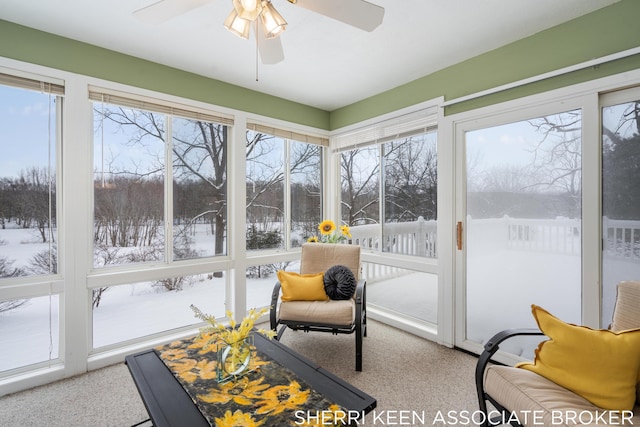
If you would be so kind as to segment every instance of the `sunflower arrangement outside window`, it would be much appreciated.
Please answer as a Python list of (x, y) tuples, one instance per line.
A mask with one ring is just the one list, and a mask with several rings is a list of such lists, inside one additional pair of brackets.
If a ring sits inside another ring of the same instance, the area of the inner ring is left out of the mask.
[(345, 240), (352, 238), (349, 227), (345, 225), (340, 226), (340, 230), (338, 233), (336, 225), (332, 220), (324, 220), (319, 224), (318, 229), (320, 233), (320, 238), (317, 236), (313, 236), (306, 240), (309, 242), (334, 243), (338, 243)]

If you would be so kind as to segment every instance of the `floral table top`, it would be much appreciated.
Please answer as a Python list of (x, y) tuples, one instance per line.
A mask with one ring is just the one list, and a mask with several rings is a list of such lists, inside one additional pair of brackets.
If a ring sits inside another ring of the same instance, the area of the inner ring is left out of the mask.
[(171, 371), (212, 426), (219, 427), (245, 426), (249, 427), (302, 426), (327, 425), (326, 418), (307, 417), (306, 415), (320, 412), (328, 414), (340, 412), (341, 408), (328, 400), (313, 389), (290, 370), (257, 351), (252, 358), (249, 373), (233, 381), (222, 383), (216, 382), (217, 368), (216, 346), (204, 346), (210, 337), (205, 335), (170, 343), (155, 349), (161, 359)]

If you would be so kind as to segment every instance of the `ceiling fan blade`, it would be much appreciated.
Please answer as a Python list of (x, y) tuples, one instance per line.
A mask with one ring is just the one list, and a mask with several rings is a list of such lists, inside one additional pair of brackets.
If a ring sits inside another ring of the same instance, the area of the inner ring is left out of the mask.
[(204, 5), (212, 1), (213, 0), (160, 0), (143, 8), (137, 10), (133, 12), (133, 15), (142, 22), (153, 24), (159, 24), (177, 16)]
[(266, 38), (261, 25), (257, 25), (257, 41), (258, 49), (262, 64), (276, 64), (284, 60), (284, 52), (280, 37), (270, 38)]
[(373, 4), (363, 0), (297, 0), (295, 4), (301, 7), (337, 20), (366, 31), (372, 31), (382, 23), (385, 11), (383, 7)]

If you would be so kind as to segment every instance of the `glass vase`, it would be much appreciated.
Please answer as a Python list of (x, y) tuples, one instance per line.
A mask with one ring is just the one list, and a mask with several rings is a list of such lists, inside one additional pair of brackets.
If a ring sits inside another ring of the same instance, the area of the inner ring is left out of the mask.
[(216, 367), (217, 375), (217, 382), (224, 383), (236, 379), (251, 372), (251, 361), (254, 349), (253, 344), (253, 336), (250, 335), (242, 340), (227, 344), (227, 343), (218, 344), (217, 353), (217, 363)]

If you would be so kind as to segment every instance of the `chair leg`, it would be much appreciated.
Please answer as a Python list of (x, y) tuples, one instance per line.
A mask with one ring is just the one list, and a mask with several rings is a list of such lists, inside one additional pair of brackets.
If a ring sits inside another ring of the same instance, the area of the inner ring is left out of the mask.
[(366, 329), (363, 329), (363, 324), (361, 322), (357, 322), (356, 327), (355, 336), (356, 334), (356, 371), (362, 371), (362, 355), (363, 339), (364, 333)]
[(286, 329), (288, 327), (285, 325), (283, 325), (277, 333), (276, 337), (275, 338), (278, 342), (281, 338), (281, 337)]
[(363, 336), (366, 337), (367, 335), (367, 327), (366, 312), (367, 311), (363, 310), (363, 322), (362, 320)]

